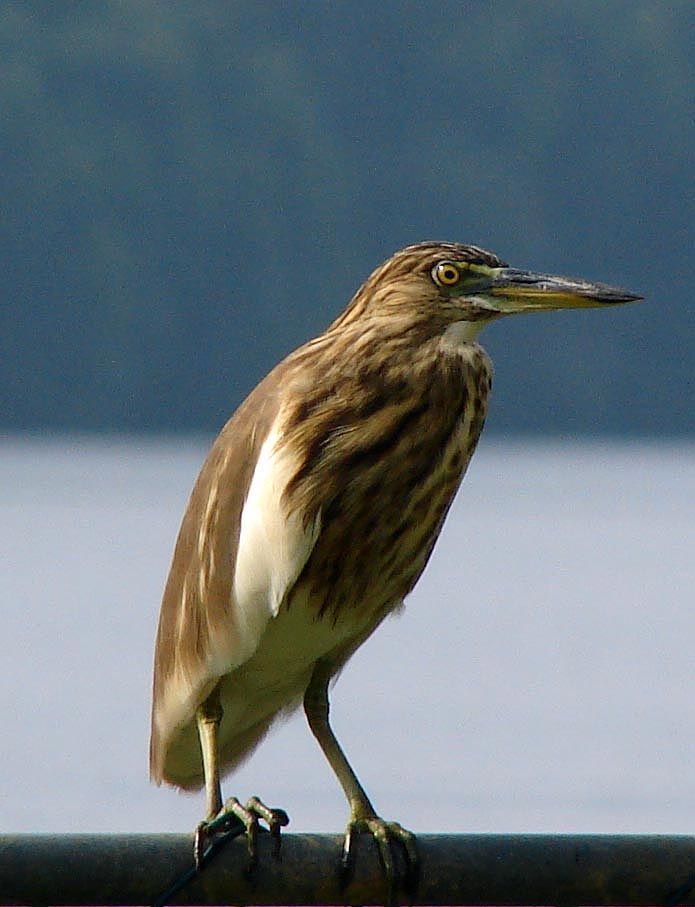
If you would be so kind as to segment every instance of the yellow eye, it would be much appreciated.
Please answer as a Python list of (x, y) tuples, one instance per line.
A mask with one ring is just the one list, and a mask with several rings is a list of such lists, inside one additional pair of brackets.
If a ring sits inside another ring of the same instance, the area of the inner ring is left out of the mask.
[(432, 271), (432, 276), (435, 282), (441, 286), (446, 287), (451, 287), (457, 284), (461, 278), (461, 273), (456, 265), (452, 262), (444, 261), (435, 265)]

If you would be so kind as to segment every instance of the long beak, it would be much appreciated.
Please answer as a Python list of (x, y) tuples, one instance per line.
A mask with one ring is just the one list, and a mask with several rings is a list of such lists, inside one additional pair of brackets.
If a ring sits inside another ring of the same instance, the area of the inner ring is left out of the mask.
[(485, 292), (486, 299), (493, 309), (502, 314), (509, 314), (530, 311), (552, 310), (570, 308), (588, 308), (636, 301), (643, 298), (625, 290), (598, 283), (590, 283), (582, 280), (529, 272), (510, 268), (496, 269), (490, 288)]

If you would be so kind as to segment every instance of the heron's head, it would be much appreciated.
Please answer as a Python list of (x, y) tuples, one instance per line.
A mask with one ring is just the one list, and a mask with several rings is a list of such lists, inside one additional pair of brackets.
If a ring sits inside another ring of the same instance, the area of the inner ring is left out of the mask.
[(459, 322), (475, 324), (472, 334), (490, 321), (506, 315), (535, 311), (597, 307), (639, 300), (639, 296), (624, 290), (598, 283), (511, 268), (495, 254), (473, 246), (454, 243), (428, 242), (409, 246), (396, 253), (373, 273), (358, 291), (347, 310), (336, 323), (344, 323), (359, 317), (386, 318), (403, 323), (428, 321), (443, 327)]

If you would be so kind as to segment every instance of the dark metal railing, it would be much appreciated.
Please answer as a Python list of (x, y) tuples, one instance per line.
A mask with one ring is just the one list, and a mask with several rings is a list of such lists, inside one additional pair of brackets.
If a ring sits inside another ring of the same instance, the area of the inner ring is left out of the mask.
[[(348, 885), (342, 885), (339, 868), (342, 839), (335, 835), (284, 834), (280, 859), (274, 858), (269, 834), (260, 834), (258, 865), (249, 872), (247, 848), (244, 839), (231, 840), (175, 894), (171, 894), (174, 883), (184, 880), (192, 865), (192, 839), (188, 835), (28, 835), (0, 836), (0, 905), (153, 905), (167, 891), (166, 903), (193, 905), (231, 904), (276, 905), (303, 905), (384, 904), (387, 890), (373, 841), (360, 838), (354, 873)], [(415, 905), (604, 905), (669, 905), (695, 905), (695, 837), (599, 835), (484, 835), (418, 835), (422, 867), (418, 889), (409, 900)], [(406, 904), (410, 898), (403, 892), (401, 899)]]

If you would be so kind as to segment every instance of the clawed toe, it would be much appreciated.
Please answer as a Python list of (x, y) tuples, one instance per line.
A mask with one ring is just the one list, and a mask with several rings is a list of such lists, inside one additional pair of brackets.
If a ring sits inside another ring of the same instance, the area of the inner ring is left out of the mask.
[(258, 860), (257, 844), (259, 820), (265, 821), (273, 838), (273, 855), (279, 857), (281, 841), (280, 833), (282, 828), (289, 823), (289, 818), (285, 810), (268, 808), (259, 798), (254, 796), (244, 805), (235, 797), (229, 798), (215, 818), (203, 821), (197, 826), (194, 843), (194, 856), (196, 868), (200, 871), (207, 860), (219, 846), (232, 838), (244, 833), (247, 839), (249, 859), (249, 870), (253, 869)]
[(281, 828), (289, 824), (289, 817), (284, 810), (277, 808), (269, 808), (256, 796), (252, 796), (246, 805), (246, 809), (251, 815), (256, 817), (256, 827), (258, 824), (258, 818), (262, 819), (267, 825), (270, 832), (273, 837), (273, 856), (279, 857), (281, 845)]
[(396, 903), (396, 895), (400, 880), (397, 865), (391, 846), (393, 842), (399, 844), (405, 865), (405, 870), (402, 880), (405, 891), (412, 894), (417, 886), (419, 875), (419, 858), (415, 835), (396, 822), (388, 822), (375, 815), (358, 819), (352, 819), (348, 824), (345, 835), (342, 859), (342, 873), (344, 882), (348, 881), (352, 873), (355, 857), (355, 835), (365, 832), (369, 833), (375, 840), (378, 848), (380, 860), (388, 888), (388, 897), (386, 902), (390, 905)]

